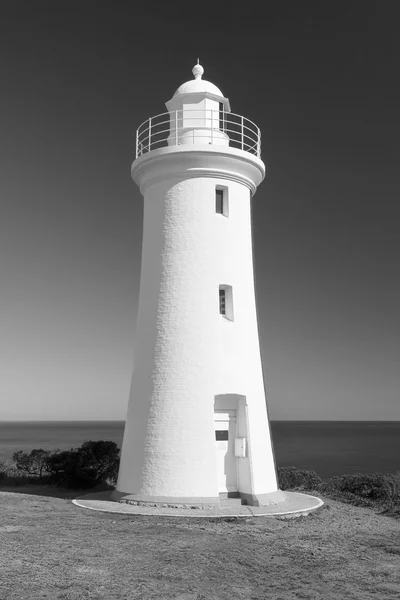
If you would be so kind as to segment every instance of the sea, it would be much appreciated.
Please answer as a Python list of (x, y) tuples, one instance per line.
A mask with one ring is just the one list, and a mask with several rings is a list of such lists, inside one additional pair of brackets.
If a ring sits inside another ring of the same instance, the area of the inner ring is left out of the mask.
[[(360, 473), (394, 473), (400, 471), (400, 421), (391, 422), (353, 421), (271, 421), (271, 431), (276, 462), (277, 466), (292, 466), (303, 469), (316, 471), (321, 478), (325, 479), (336, 475)], [(11, 460), (14, 452), (21, 450), (28, 452), (36, 447), (49, 450), (77, 448), (85, 441), (111, 440), (121, 447), (124, 429), (124, 421), (30, 422), (0, 422), (0, 459)]]

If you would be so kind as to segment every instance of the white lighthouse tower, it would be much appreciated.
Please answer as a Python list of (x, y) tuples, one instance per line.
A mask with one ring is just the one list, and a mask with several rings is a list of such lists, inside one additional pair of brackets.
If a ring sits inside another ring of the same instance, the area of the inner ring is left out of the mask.
[(193, 69), (194, 78), (180, 86), (167, 105), (168, 112), (148, 120), (137, 131), (136, 157), (132, 166), (132, 177), (144, 196), (144, 222), (141, 273), (134, 370), (117, 486), (112, 498), (140, 504), (207, 507), (218, 505), (223, 497), (241, 497), (243, 503), (260, 506), (281, 502), (286, 498), (278, 487), (265, 395), (256, 310), (252, 249), (251, 199), (265, 175), (265, 167), (260, 157), (261, 149), (260, 132), (257, 126), (246, 118), (230, 112), (229, 101), (215, 85), (203, 79), (203, 69), (198, 63)]

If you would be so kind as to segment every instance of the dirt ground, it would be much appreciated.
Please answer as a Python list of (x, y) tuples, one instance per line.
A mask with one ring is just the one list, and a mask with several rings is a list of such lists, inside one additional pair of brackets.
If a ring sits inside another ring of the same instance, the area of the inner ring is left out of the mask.
[(380, 600), (400, 598), (400, 520), (376, 514), (372, 510), (354, 507), (324, 498), (326, 504), (319, 512), (296, 519), (280, 520), (263, 517), (225, 520), (136, 516), (99, 513), (74, 506), (68, 498), (33, 495), (0, 491), (0, 600), (32, 600), (41, 599), (64, 600), (236, 600), (345, 599)]

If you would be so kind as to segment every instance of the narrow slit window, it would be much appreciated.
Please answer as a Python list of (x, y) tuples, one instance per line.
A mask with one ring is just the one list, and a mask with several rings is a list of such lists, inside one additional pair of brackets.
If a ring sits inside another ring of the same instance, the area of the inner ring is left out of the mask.
[(220, 314), (225, 316), (226, 314), (226, 290), (220, 288), (219, 291), (219, 302)]
[(216, 212), (219, 214), (223, 214), (223, 199), (224, 201), (223, 195), (224, 197), (223, 189), (216, 189)]
[(227, 217), (229, 216), (228, 187), (218, 186), (215, 190), (215, 207), (216, 213)]
[(219, 285), (219, 312), (221, 316), (230, 321), (234, 321), (233, 305), (233, 301), (232, 286), (228, 285)]

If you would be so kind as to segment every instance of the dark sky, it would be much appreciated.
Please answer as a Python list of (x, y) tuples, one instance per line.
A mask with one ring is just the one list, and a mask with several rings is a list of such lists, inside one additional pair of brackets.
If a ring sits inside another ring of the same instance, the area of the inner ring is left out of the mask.
[(118, 2), (9, 1), (0, 6), (0, 152), (0, 276), (0, 348), (1, 362), (0, 419), (125, 419), (133, 361), (139, 279), (143, 201), (130, 176), (136, 127), (144, 120), (166, 110), (165, 105), (180, 84), (192, 77), (191, 70), (198, 57), (205, 70), (204, 78), (216, 84), (230, 100), (232, 110), (255, 121), (263, 133), (262, 157), (268, 166), (268, 176), (253, 199), (254, 237), (259, 323), (271, 419), (400, 420), (400, 316), (399, 237), (400, 41), (396, 0), (262, 2), (234, 5)]

